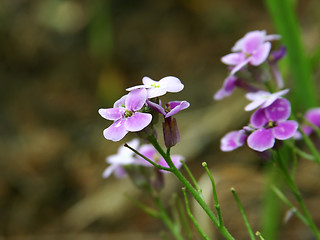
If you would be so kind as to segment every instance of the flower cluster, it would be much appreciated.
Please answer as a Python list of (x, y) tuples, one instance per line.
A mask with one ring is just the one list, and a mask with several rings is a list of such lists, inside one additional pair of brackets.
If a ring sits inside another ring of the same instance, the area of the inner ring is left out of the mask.
[(152, 121), (153, 116), (150, 112), (151, 108), (156, 109), (159, 113), (163, 114), (165, 118), (171, 117), (171, 116), (188, 107), (189, 103), (185, 101), (179, 102), (177, 101), (168, 103), (170, 110), (166, 111), (158, 104), (159, 100), (158, 97), (163, 95), (167, 92), (179, 92), (185, 87), (178, 78), (170, 76), (163, 78), (159, 81), (155, 81), (145, 76), (142, 81), (144, 85), (140, 85), (126, 89), (129, 93), (115, 102), (113, 108), (99, 109), (99, 114), (104, 118), (115, 122), (112, 125), (105, 129), (103, 133), (106, 139), (114, 141), (119, 141), (129, 132), (139, 132), (146, 128)]
[[(249, 125), (240, 130), (230, 132), (221, 139), (221, 151), (231, 151), (247, 143), (250, 148), (256, 151), (261, 152), (265, 151), (274, 147), (276, 140), (285, 140), (297, 135), (298, 123), (292, 120), (288, 120), (291, 113), (291, 106), (289, 101), (282, 97), (289, 92), (289, 89), (280, 90), (284, 86), (280, 72), (279, 73), (277, 63), (285, 54), (285, 50), (282, 46), (278, 51), (271, 52), (271, 40), (276, 40), (281, 37), (277, 35), (267, 35), (265, 31), (253, 31), (248, 33), (236, 43), (232, 49), (233, 53), (228, 54), (221, 59), (223, 63), (231, 66), (229, 75), (226, 79), (222, 88), (213, 96), (217, 101), (227, 96), (231, 95), (236, 87), (240, 87), (246, 91), (246, 98), (252, 102), (245, 107), (245, 111), (250, 111), (255, 110), (251, 116)], [(273, 75), (274, 83), (270, 80)], [(264, 89), (274, 90), (271, 92)], [(261, 66), (266, 63), (267, 66)]]

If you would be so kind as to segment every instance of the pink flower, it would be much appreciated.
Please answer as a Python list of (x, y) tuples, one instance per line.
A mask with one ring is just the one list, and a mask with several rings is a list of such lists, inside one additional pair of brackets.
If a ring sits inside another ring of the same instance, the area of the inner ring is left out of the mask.
[(231, 75), (224, 80), (223, 87), (214, 95), (214, 99), (216, 100), (220, 100), (228, 96), (230, 96), (236, 87), (236, 83), (237, 79), (235, 76)]
[(184, 86), (178, 78), (171, 76), (167, 76), (158, 81), (155, 81), (148, 77), (145, 77), (142, 79), (143, 85), (140, 85), (132, 87), (126, 89), (127, 91), (131, 91), (135, 89), (142, 88), (143, 88), (147, 89), (148, 97), (148, 98), (152, 98), (161, 96), (167, 93), (168, 92), (180, 92), (184, 87)]
[(252, 127), (256, 129), (248, 136), (247, 141), (248, 146), (254, 150), (261, 152), (273, 147), (276, 139), (281, 140), (285, 140), (290, 138), (294, 136), (296, 132), (298, 127), (298, 122), (291, 120), (287, 120), (290, 115), (291, 111), (291, 107), (289, 101), (283, 98), (280, 98), (275, 101), (269, 106), (265, 108), (260, 108), (251, 116), (250, 123)]
[(246, 98), (252, 101), (252, 102), (245, 107), (245, 111), (250, 111), (254, 109), (259, 107), (261, 108), (265, 108), (269, 106), (276, 100), (282, 96), (289, 92), (289, 89), (286, 89), (275, 93), (265, 92), (267, 91), (250, 92), (246, 94)]
[[(301, 125), (301, 130), (307, 135), (311, 135), (314, 131), (313, 127), (320, 127), (320, 108), (313, 108), (309, 110), (308, 110), (304, 116), (306, 121), (307, 121), (306, 123)], [(301, 139), (302, 137), (300, 132), (297, 132), (295, 136), (295, 139)], [(310, 126), (310, 124), (314, 125), (314, 126)]]
[(227, 152), (232, 151), (239, 147), (243, 146), (247, 137), (247, 136), (244, 130), (236, 130), (238, 131), (233, 131), (226, 134), (221, 140), (221, 142), (220, 147), (222, 151)]
[[(110, 156), (106, 158), (106, 162), (111, 165), (104, 170), (103, 174), (103, 178), (107, 178), (113, 173), (117, 178), (121, 178), (127, 175), (125, 170), (124, 170), (123, 166), (134, 164), (137, 164), (137, 161), (134, 152), (129, 149), (129, 148), (123, 146), (119, 146), (118, 153)], [(138, 148), (139, 144), (139, 140), (137, 139), (133, 139), (132, 141), (128, 142), (128, 145), (135, 149)]]
[(128, 132), (136, 132), (140, 131), (149, 125), (152, 119), (152, 114), (139, 112), (141, 110), (147, 99), (147, 90), (143, 88), (139, 89), (135, 89), (128, 94), (123, 97), (114, 103), (114, 108), (103, 109), (99, 109), (99, 114), (104, 118), (108, 120), (112, 120), (115, 122), (110, 126), (104, 130), (103, 134), (106, 139), (114, 141), (118, 141), (122, 139)]
[(221, 60), (225, 64), (233, 66), (231, 73), (233, 75), (247, 64), (250, 64), (254, 66), (257, 66), (263, 63), (267, 58), (270, 52), (271, 48), (271, 43), (268, 41), (278, 39), (281, 37), (278, 35), (266, 35), (266, 31), (262, 31), (252, 31), (247, 33), (244, 37), (237, 41), (232, 50), (234, 52), (224, 56)]

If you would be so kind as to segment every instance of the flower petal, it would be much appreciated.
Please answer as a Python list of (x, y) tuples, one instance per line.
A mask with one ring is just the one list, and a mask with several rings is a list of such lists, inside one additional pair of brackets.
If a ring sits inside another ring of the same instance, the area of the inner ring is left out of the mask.
[(140, 131), (149, 125), (152, 119), (152, 115), (148, 113), (144, 113), (136, 112), (133, 116), (126, 118), (124, 124), (127, 131), (135, 132)]
[(190, 105), (190, 103), (186, 101), (173, 101), (168, 103), (170, 107), (171, 111), (166, 114), (165, 117), (166, 118), (170, 117), (175, 114), (182, 110), (183, 110), (189, 107)]
[(260, 128), (264, 126), (264, 125), (268, 123), (268, 120), (265, 114), (265, 113), (264, 109), (259, 108), (259, 109), (254, 112), (251, 116), (250, 120), (250, 124), (255, 128)]
[(225, 152), (232, 151), (239, 147), (243, 145), (247, 136), (243, 130), (236, 130), (238, 131), (233, 131), (226, 134), (221, 140), (220, 145), (220, 149)]
[(259, 129), (257, 130), (248, 136), (247, 141), (248, 146), (252, 149), (256, 151), (262, 152), (273, 147), (275, 142), (275, 139), (272, 133), (272, 130), (270, 129)]
[(125, 109), (123, 108), (109, 108), (107, 109), (99, 109), (98, 112), (102, 117), (108, 120), (113, 120), (113, 121), (121, 119), (125, 111)]
[(246, 65), (249, 63), (250, 59), (251, 58), (248, 58), (246, 59), (237, 65), (231, 70), (230, 74), (233, 75), (240, 70)]
[(168, 76), (163, 78), (159, 81), (160, 88), (163, 88), (167, 90), (165, 91), (172, 92), (181, 92), (179, 91), (183, 90), (184, 86), (178, 78), (172, 76)]
[(250, 60), (250, 64), (257, 66), (263, 63), (267, 58), (270, 52), (271, 48), (271, 44), (270, 42), (266, 42), (255, 51), (251, 56)]
[(143, 77), (142, 81), (145, 86), (151, 87), (151, 85), (157, 85), (160, 83), (157, 81), (155, 81), (150, 78), (146, 76), (144, 77)]
[(247, 33), (244, 38), (243, 44), (242, 51), (249, 54), (252, 54), (258, 50), (264, 42), (265, 36), (265, 32), (263, 31), (254, 31)]
[(113, 124), (103, 131), (103, 134), (106, 139), (114, 141), (118, 141), (122, 139), (128, 132), (125, 127), (124, 125), (125, 119), (120, 119), (122, 120), (115, 121)]
[(120, 166), (116, 164), (112, 164), (114, 165), (111, 165), (105, 169), (102, 175), (103, 178), (107, 178), (115, 171), (117, 167), (118, 167)]
[(125, 100), (127, 96), (127, 94), (123, 96), (118, 100), (114, 103), (113, 108), (120, 108), (120, 107), (124, 108), (125, 106)]
[(145, 103), (147, 99), (147, 90), (143, 88), (139, 89), (135, 89), (128, 93), (128, 95), (125, 100), (125, 106), (128, 110), (132, 111), (136, 111), (141, 109)]
[(148, 86), (144, 85), (139, 85), (131, 87), (130, 87), (125, 90), (127, 91), (131, 91), (136, 89), (145, 88), (150, 88)]
[(283, 140), (287, 139), (293, 136), (296, 132), (298, 127), (298, 123), (297, 122), (292, 120), (287, 120), (289, 121), (280, 122), (276, 127), (272, 128), (273, 134), (273, 135), (276, 139)]
[(283, 121), (287, 120), (291, 113), (291, 107), (290, 102), (286, 99), (282, 98), (278, 98), (278, 99), (271, 104), (271, 105), (266, 108), (265, 107), (265, 112), (268, 119), (274, 121)]
[(231, 53), (229, 54), (228, 54), (222, 57), (221, 60), (224, 64), (228, 65), (232, 65), (234, 66), (239, 64), (243, 62), (246, 58), (244, 54), (242, 53)]
[(167, 89), (161, 88), (150, 88), (148, 89), (147, 90), (148, 98), (153, 98), (165, 95), (167, 91), (165, 90)]
[(320, 127), (320, 108), (315, 108), (308, 110), (305, 115), (305, 119), (311, 123), (319, 127)]

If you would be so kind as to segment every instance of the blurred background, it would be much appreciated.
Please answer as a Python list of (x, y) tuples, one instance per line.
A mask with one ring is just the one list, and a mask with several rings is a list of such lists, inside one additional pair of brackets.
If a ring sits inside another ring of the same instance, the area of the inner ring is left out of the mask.
[[(148, 204), (148, 200), (126, 179), (102, 179), (101, 174), (107, 166), (105, 157), (115, 153), (120, 145), (129, 140), (130, 135), (120, 142), (114, 143), (103, 138), (102, 130), (111, 124), (98, 115), (97, 109), (111, 107), (115, 101), (125, 94), (125, 88), (139, 84), (144, 75), (156, 80), (169, 75), (179, 77), (186, 87), (181, 93), (166, 96), (171, 100), (188, 100), (191, 104), (189, 109), (177, 117), (183, 141), (174, 150), (186, 157), (189, 165), (206, 190), (209, 185), (202, 176), (201, 161), (207, 161), (215, 176), (226, 224), (237, 239), (248, 239), (241, 217), (229, 189), (235, 187), (244, 203), (249, 219), (257, 231), (264, 186), (261, 168), (262, 160), (246, 148), (222, 154), (219, 149), (219, 139), (227, 132), (246, 124), (249, 115), (241, 111), (246, 102), (240, 93), (220, 102), (214, 102), (212, 96), (221, 86), (227, 74), (226, 67), (220, 61), (221, 56), (228, 54), (234, 43), (248, 31), (266, 29), (269, 34), (275, 32), (263, 2), (251, 0), (172, 0), (154, 1), (148, 0), (0, 0), (0, 236), (5, 239), (160, 239), (159, 234), (165, 227), (136, 208), (124, 195), (124, 192)], [(299, 15), (305, 46), (308, 52), (312, 52), (320, 41), (320, 1), (308, 0), (299, 2)], [(299, 177), (310, 208), (319, 209), (319, 172), (306, 164), (301, 167)], [(309, 232), (296, 218), (282, 225), (281, 239), (307, 239)], [(174, 190), (180, 194), (180, 185), (170, 176), (166, 176), (170, 186), (163, 191), (167, 199)], [(320, 222), (320, 211), (314, 211), (316, 222)], [(316, 74), (319, 80), (319, 67)]]

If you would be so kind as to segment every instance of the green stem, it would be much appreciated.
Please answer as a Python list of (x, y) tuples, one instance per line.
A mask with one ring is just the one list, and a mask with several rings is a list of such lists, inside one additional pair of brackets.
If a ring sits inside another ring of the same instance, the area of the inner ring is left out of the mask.
[(197, 190), (195, 190), (193, 186), (191, 184), (174, 165), (171, 159), (170, 154), (167, 155), (161, 147), (154, 136), (149, 136), (148, 140), (150, 141), (150, 142), (162, 156), (166, 161), (170, 168), (172, 173), (173, 173), (186, 188), (188, 190), (203, 209), (211, 220), (216, 226), (220, 232), (225, 238), (229, 240), (234, 239), (233, 237), (226, 228), (225, 226), (220, 226), (218, 220), (214, 214), (205, 202), (202, 197)]
[(264, 240), (264, 239), (260, 232), (258, 230), (256, 233), (256, 237), (257, 236), (261, 239), (259, 240)]
[(219, 225), (222, 226), (224, 225), (223, 222), (220, 206), (219, 202), (218, 201), (218, 197), (216, 191), (215, 182), (207, 166), (207, 163), (205, 162), (203, 162), (202, 165), (205, 169), (207, 174), (208, 175), (212, 185), (213, 199), (214, 197), (215, 206), (219, 220)]
[(203, 192), (202, 191), (193, 175), (188, 167), (184, 161), (181, 161), (182, 164), (187, 173), (191, 180), (194, 185), (199, 193)]
[(164, 206), (163, 205), (159, 196), (158, 196), (154, 198), (159, 212), (158, 217), (161, 218), (161, 219), (171, 232), (175, 238), (175, 239), (179, 240), (183, 240), (184, 238), (182, 237), (180, 232), (178, 228), (175, 228), (174, 224), (173, 223), (167, 214), (167, 213)]
[(205, 233), (203, 231), (197, 222), (192, 213), (190, 209), (188, 200), (186, 192), (186, 190), (187, 189), (183, 188), (182, 189), (184, 196), (186, 208), (188, 215), (198, 231), (203, 238), (204, 239), (209, 240), (209, 239)]
[(278, 151), (278, 155), (275, 151), (274, 153), (275, 157), (278, 161), (277, 162), (279, 167), (283, 173), (286, 180), (299, 205), (302, 212), (307, 222), (307, 224), (313, 232), (315, 236), (318, 240), (320, 239), (320, 234), (308, 210), (300, 193), (291, 176), (287, 170), (287, 169), (280, 153)]
[(231, 191), (235, 199), (235, 201), (236, 201), (241, 214), (245, 223), (247, 229), (250, 236), (251, 240), (255, 240), (256, 239), (252, 229), (247, 218), (242, 205), (238, 196), (234, 188), (231, 188)]

